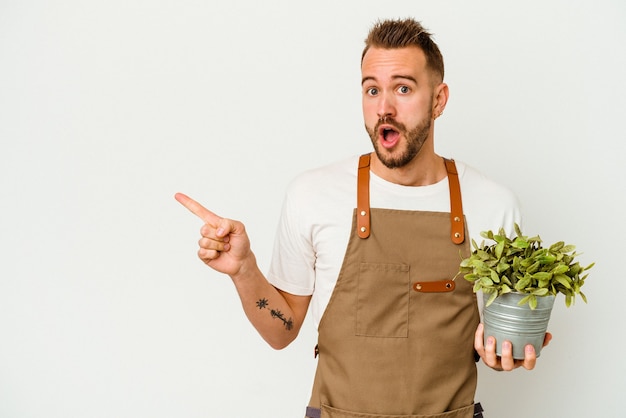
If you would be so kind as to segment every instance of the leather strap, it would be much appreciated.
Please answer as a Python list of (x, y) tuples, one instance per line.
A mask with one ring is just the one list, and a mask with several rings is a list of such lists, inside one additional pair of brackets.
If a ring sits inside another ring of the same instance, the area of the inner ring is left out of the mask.
[(413, 285), (413, 289), (418, 292), (426, 293), (441, 292), (452, 292), (455, 288), (455, 282), (452, 280), (440, 280), (442, 281), (420, 282), (415, 282)]
[(453, 243), (460, 244), (464, 242), (465, 238), (464, 234), (465, 232), (464, 218), (462, 204), (461, 194), (458, 174), (454, 160), (444, 158), (445, 165), (448, 175), (450, 196), (451, 232), (451, 239)]
[(370, 201), (369, 196), (370, 164), (370, 154), (365, 154), (360, 156), (357, 177), (357, 232), (359, 237), (363, 239), (368, 238), (370, 234)]
[[(369, 191), (370, 167), (370, 154), (360, 155), (357, 176), (357, 233), (360, 238), (365, 239), (369, 237), (371, 228), (370, 209)], [(450, 195), (451, 233), (451, 239), (454, 244), (462, 244), (465, 239), (465, 228), (460, 186), (458, 174), (454, 160), (444, 158), (444, 160), (448, 176)]]

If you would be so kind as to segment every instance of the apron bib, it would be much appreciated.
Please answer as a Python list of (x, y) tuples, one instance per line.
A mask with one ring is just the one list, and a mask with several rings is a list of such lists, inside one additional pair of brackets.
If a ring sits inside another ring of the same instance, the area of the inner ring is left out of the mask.
[(461, 259), (469, 256), (470, 248), (466, 235), (456, 168), (453, 161), (446, 160), (451, 196), (451, 213), (369, 208), (369, 154), (361, 157), (359, 164), (357, 203), (353, 216), (353, 227), (341, 270), (331, 298), (319, 324), (318, 348), (319, 360), (307, 416), (314, 418), (392, 417), (399, 418), (469, 418), (474, 416), (474, 398), (477, 376), (474, 355), (473, 338), (479, 319), (475, 295), (469, 282), (464, 280), (454, 281)]

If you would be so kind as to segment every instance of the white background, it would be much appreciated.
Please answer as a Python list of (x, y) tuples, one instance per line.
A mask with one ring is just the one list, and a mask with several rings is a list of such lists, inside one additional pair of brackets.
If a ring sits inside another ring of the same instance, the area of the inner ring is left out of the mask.
[(164, 0), (54, 1), (0, 0), (0, 417), (302, 417), (314, 371), (315, 329), (307, 321), (298, 340), (281, 352), (270, 349), (247, 322), (230, 280), (206, 268), (195, 256), (200, 221), (173, 200), (175, 191), (188, 193), (219, 214), (245, 221), (262, 269), (266, 271), (285, 185), (299, 171), (371, 150), (361, 118), (359, 60), (366, 32), (377, 18), (414, 16), (433, 32), (444, 55), (451, 96), (444, 116), (436, 121), (436, 149), (441, 154), (470, 163), (514, 190), (524, 205), (526, 232), (548, 241), (567, 240), (583, 252), (582, 263), (597, 262), (584, 289), (590, 302), (567, 309), (559, 298), (550, 327), (555, 337), (533, 372), (496, 373), (481, 366), (478, 399), (486, 406), (488, 418), (620, 417), (626, 384), (624, 358), (624, 253), (626, 190), (623, 170), (626, 109), (626, 4), (622, 0), (505, 2), (501, 1), (219, 1)]

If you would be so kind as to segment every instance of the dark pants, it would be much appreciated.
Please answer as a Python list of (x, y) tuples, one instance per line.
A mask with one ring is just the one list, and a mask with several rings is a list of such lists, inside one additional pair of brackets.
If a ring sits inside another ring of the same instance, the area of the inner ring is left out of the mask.
[[(304, 418), (321, 418), (321, 410), (316, 408), (308, 407), (307, 406), (306, 413), (306, 417)], [(480, 403), (476, 403), (474, 406), (474, 413), (473, 418), (483, 418), (483, 416), (482, 412), (484, 411)]]

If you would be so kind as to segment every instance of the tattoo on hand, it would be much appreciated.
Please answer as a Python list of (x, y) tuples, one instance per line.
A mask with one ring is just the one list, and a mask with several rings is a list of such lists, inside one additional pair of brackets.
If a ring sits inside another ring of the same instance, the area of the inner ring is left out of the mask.
[[(276, 318), (280, 319), (287, 330), (293, 330), (293, 322), (292, 318), (286, 319), (283, 313), (278, 310), (270, 309), (270, 313), (272, 318)], [(269, 302), (266, 298), (262, 298), (256, 302), (256, 306), (260, 309), (268, 309)]]

